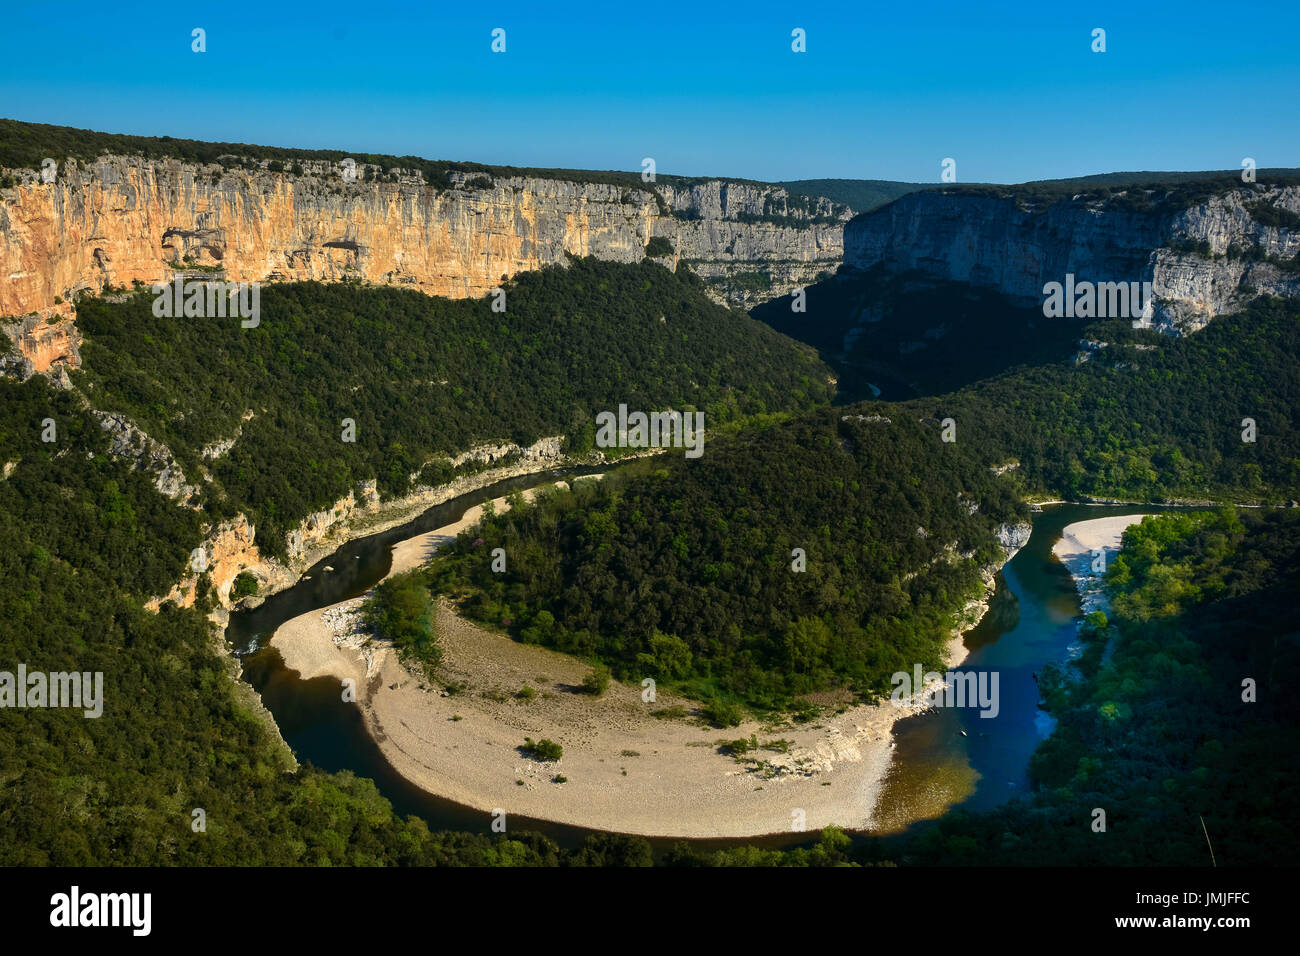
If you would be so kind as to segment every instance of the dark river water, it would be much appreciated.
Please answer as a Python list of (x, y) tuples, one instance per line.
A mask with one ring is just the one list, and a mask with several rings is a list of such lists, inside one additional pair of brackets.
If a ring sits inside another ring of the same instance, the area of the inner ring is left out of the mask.
[[(1057, 505), (1035, 514), (1030, 541), (1000, 573), (988, 615), (964, 637), (970, 655), (958, 670), (999, 672), (999, 714), (984, 719), (975, 708), (938, 708), (901, 721), (895, 727), (896, 753), (876, 814), (877, 834), (895, 833), (959, 806), (975, 810), (994, 806), (1026, 791), (1028, 758), (1053, 724), (1039, 708), (1033, 675), (1050, 662), (1067, 661), (1077, 638), (1080, 605), (1070, 574), (1050, 551), (1066, 525), (1087, 519), (1155, 511), (1153, 506)], [(406, 525), (350, 542), (306, 572), (310, 579), (272, 596), (257, 609), (232, 614), (226, 637), (241, 655), (244, 678), (258, 691), (299, 759), (329, 771), (349, 770), (373, 780), (398, 813), (419, 815), (434, 829), (486, 831), (486, 814), (433, 796), (407, 782), (392, 769), (366, 731), (358, 707), (341, 701), (335, 678), (304, 681), (284, 667), (278, 652), (265, 644), (280, 624), (303, 613), (364, 594), (389, 571), (392, 544), (456, 521), (473, 505), (553, 479), (605, 470), (588, 467), (531, 475), (507, 480), (431, 508)], [(511, 830), (537, 829), (565, 846), (575, 846), (590, 831), (517, 816), (511, 817)], [(694, 841), (719, 845), (746, 843), (776, 846), (807, 842), (807, 834), (786, 834), (757, 839)], [(651, 841), (664, 846), (676, 841)]]
[(1070, 504), (1049, 506), (1033, 517), (1033, 532), (1026, 546), (1002, 569), (987, 615), (963, 637), (970, 656), (954, 671), (997, 672), (1000, 707), (995, 717), (983, 717), (976, 707), (940, 707), (895, 724), (896, 756), (874, 817), (879, 833), (897, 832), (918, 821), (935, 818), (956, 805), (975, 811), (995, 806), (1027, 791), (1027, 766), (1035, 747), (1053, 730), (1053, 719), (1038, 708), (1039, 696), (1034, 677), (1047, 663), (1066, 661), (1079, 650), (1080, 601), (1068, 569), (1051, 553), (1064, 528), (1075, 522), (1117, 515), (1154, 513), (1165, 510), (1155, 506), (1095, 506)]

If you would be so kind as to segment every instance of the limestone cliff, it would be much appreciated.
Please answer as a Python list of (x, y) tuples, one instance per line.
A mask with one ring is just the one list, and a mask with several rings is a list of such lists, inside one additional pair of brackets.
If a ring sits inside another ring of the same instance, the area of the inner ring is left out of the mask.
[(8, 354), (0, 355), (0, 374), (15, 373), (21, 380), (37, 373), (46, 373), (55, 385), (67, 387), (66, 369), (81, 368), (80, 352), (81, 336), (74, 323), (56, 310), (51, 310), (45, 315), (30, 315), (10, 322), (0, 323), (0, 328), (10, 339), (14, 347)]
[(1168, 330), (1196, 330), (1215, 316), (1239, 310), (1251, 297), (1262, 294), (1300, 296), (1300, 231), (1294, 228), (1300, 209), (1300, 186), (1240, 185), (1178, 209), (1079, 196), (1048, 204), (1027, 202), (1010, 189), (1005, 197), (959, 192), (917, 192), (853, 220), (845, 227), (845, 265), (864, 270), (879, 265), (896, 272), (918, 272), (999, 291), (1027, 305), (1042, 305), (1044, 283), (1062, 281), (1068, 272), (1091, 282), (1152, 282), (1155, 322)]
[(671, 243), (670, 266), (685, 258), (724, 298), (741, 305), (754, 296), (754, 273), (771, 277), (761, 294), (774, 297), (837, 267), (842, 257), (843, 224), (852, 212), (829, 201), (792, 197), (779, 186), (716, 180), (689, 185), (660, 183), (643, 188), (546, 178), (451, 175), (451, 188), (434, 189), (419, 174), (358, 165), (356, 181), (346, 181), (339, 166), (324, 161), (300, 163), (302, 172), (272, 171), (268, 162), (234, 167), (108, 155), (92, 163), (64, 162), (54, 183), (44, 183), (33, 170), (5, 170), (18, 185), (0, 191), (0, 316), (43, 311), (83, 290), (169, 280), (176, 264), (221, 269), (229, 281), (360, 278), (452, 297), (479, 297), (498, 285), (501, 277), (565, 261), (566, 252), (623, 262), (640, 262), (653, 236)]

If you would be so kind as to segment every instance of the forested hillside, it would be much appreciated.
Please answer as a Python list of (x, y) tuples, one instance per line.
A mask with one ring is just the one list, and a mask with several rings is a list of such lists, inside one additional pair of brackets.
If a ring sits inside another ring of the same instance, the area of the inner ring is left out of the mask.
[(1003, 296), (962, 283), (939, 281), (923, 276), (890, 275), (878, 268), (863, 273), (847, 270), (805, 289), (804, 312), (793, 311), (791, 296), (777, 297), (751, 310), (752, 315), (780, 332), (813, 346), (839, 375), (838, 401), (849, 402), (872, 398), (872, 385), (887, 399), (897, 401), (919, 396), (944, 394), (1018, 367), (1057, 362), (1074, 354), (1081, 328), (1071, 323), (1045, 321), (1040, 310), (1015, 305)]
[[(0, 864), (110, 865), (400, 862), (495, 859), (502, 854), (527, 860), (530, 850), (495, 849), (487, 838), (431, 836), (422, 824), (399, 821), (369, 781), (305, 771), (292, 776), (263, 724), (235, 696), (236, 684), (210, 625), (198, 609), (145, 612), (141, 597), (171, 587), (198, 538), (198, 516), (162, 497), (142, 475), (109, 458), (107, 435), (64, 393), (54, 392), (40, 377), (21, 384), (0, 377), (0, 463), (6, 463), (0, 496), (0, 670), (102, 672), (103, 716), (87, 719), (80, 710), (60, 708), (6, 709), (0, 722)], [(56, 441), (41, 441), (44, 419), (56, 419)], [(207, 832), (191, 829), (195, 808), (206, 810)]]
[[(370, 780), (303, 767), (291, 774), (283, 752), (232, 680), (231, 665), (202, 610), (166, 606), (157, 614), (144, 611), (141, 597), (176, 579), (198, 535), (197, 515), (162, 497), (142, 475), (109, 458), (107, 435), (70, 398), (37, 378), (22, 384), (0, 377), (0, 573), (0, 659), (5, 670), (102, 672), (104, 712), (96, 719), (65, 708), (6, 709), (0, 727), (0, 865), (543, 865), (549, 866), (650, 865), (652, 849), (644, 839), (604, 833), (568, 850), (528, 831), (503, 834), (477, 833), (431, 832), (421, 820), (398, 818)], [(847, 861), (845, 838), (832, 834), (817, 848), (766, 856), (787, 865), (832, 865)], [(43, 420), (57, 421), (57, 440), (42, 442)], [(196, 831), (194, 810), (204, 810), (204, 828)], [(687, 851), (668, 862), (696, 862)]]
[[(434, 562), (432, 586), (463, 599), (467, 612), (527, 640), (605, 662), (626, 679), (658, 678), (701, 698), (723, 695), (762, 708), (787, 703), (792, 695), (848, 684), (865, 696), (888, 688), (888, 675), (922, 661), (937, 665), (956, 610), (980, 589), (978, 567), (1004, 560), (992, 531), (1023, 513), (1004, 484), (962, 447), (942, 443), (936, 424), (903, 417), (888, 421), (845, 419), (830, 409), (714, 441), (699, 461), (669, 457), (496, 516), (461, 536), (453, 553)], [(487, 555), (500, 546), (508, 555), (506, 574), (493, 573)], [(796, 571), (795, 548), (806, 554), (806, 570)]]
[[(1084, 330), (1083, 337), (1094, 344), (1089, 358), (1018, 369), (939, 398), (919, 399), (904, 405), (910, 412), (956, 419), (959, 441), (968, 441), (990, 463), (1020, 462), (1014, 478), (1026, 492), (1067, 498), (1087, 495), (1136, 501), (1178, 499), (1284, 503), (1300, 497), (1300, 301), (1258, 300), (1244, 314), (1220, 318), (1193, 335), (1173, 339), (1120, 322), (1099, 323)], [(1242, 440), (1249, 428), (1244, 419), (1255, 422), (1254, 441)]]
[[(607, 662), (623, 677), (674, 679), (698, 697), (722, 693), (761, 707), (840, 681), (868, 693), (903, 661), (934, 660), (945, 617), (974, 589), (976, 563), (991, 561), (989, 529), (1014, 515), (1017, 497), (1097, 495), (1136, 500), (1177, 497), (1279, 501), (1300, 497), (1300, 437), (1295, 428), (1300, 382), (1300, 329), (1294, 304), (1262, 300), (1243, 316), (1218, 320), (1194, 336), (1153, 345), (1156, 334), (1115, 323), (1093, 327), (1111, 343), (1088, 362), (1052, 364), (1016, 371), (941, 398), (823, 410), (713, 443), (699, 462), (677, 461), (486, 521), (482, 529), (462, 535), (454, 554), (435, 563), (432, 585), (461, 599), (467, 612), (520, 637)], [(482, 548), (503, 547), (511, 558), (507, 574), (492, 574)], [(789, 555), (798, 546), (809, 554), (809, 572), (790, 573)], [(976, 561), (939, 561), (949, 546), (976, 553)], [(1244, 416), (1256, 420), (1256, 442), (1242, 441)], [(991, 468), (1015, 464), (1003, 478), (991, 478)], [(950, 420), (952, 444), (942, 441), (941, 425)], [(975, 517), (964, 514), (966, 500), (981, 505)]]
[[(358, 481), (377, 477), (383, 494), (402, 494), (425, 463), (484, 442), (532, 443), (542, 436), (564, 434), (575, 452), (591, 449), (596, 412), (627, 404), (631, 410), (701, 409), (709, 430), (749, 415), (806, 409), (829, 400), (830, 372), (809, 349), (707, 299), (702, 282), (685, 270), (574, 259), (569, 266), (520, 275), (505, 285), (505, 312), (492, 312), (493, 299), (451, 300), (357, 283), (267, 285), (262, 291), (260, 324), (244, 329), (238, 319), (158, 319), (150, 290), (139, 290), (119, 302), (88, 298), (77, 304), (84, 370), (73, 378), (98, 409), (123, 412), (176, 455), (192, 484), (205, 468), (212, 476), (205, 503), (214, 517), (243, 512), (255, 523), (259, 544), (273, 555), (283, 553), (285, 532), (306, 515), (339, 499)], [(239, 436), (231, 451), (213, 461), (203, 459), (203, 446)], [(355, 422), (355, 442), (343, 441), (345, 418)]]
[[(1300, 301), (1259, 298), (1240, 314), (1220, 317), (1193, 335), (1172, 337), (1122, 321), (1079, 323), (1045, 320), (1032, 310), (1012, 308), (1003, 297), (944, 282), (919, 282), (873, 274), (840, 276), (808, 289), (808, 313), (791, 313), (787, 297), (755, 310), (755, 316), (814, 346), (840, 373), (840, 399), (869, 398), (868, 381), (914, 416), (955, 419), (958, 442), (971, 442), (990, 465), (1018, 464), (1013, 477), (1026, 495), (1072, 498), (1087, 496), (1133, 500), (1181, 499), (1286, 502), (1300, 498)], [(866, 402), (855, 410), (888, 415), (898, 405)], [(1250, 426), (1254, 422), (1254, 441), (1242, 440)]]

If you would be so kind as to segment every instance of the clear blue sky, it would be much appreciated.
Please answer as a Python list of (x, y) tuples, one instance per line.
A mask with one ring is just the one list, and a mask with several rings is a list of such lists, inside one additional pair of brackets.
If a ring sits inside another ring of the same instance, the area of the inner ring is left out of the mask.
[[(401, 154), (526, 166), (639, 170), (642, 157), (654, 156), (660, 172), (769, 180), (832, 177), (937, 181), (944, 157), (956, 158), (958, 180), (1010, 182), (1136, 169), (1237, 169), (1246, 155), (1262, 166), (1300, 166), (1300, 2), (1024, 2), (985, 4), (922, 2), (679, 4), (533, 2), (246, 2), (124, 3), (11, 3), (3, 18), (6, 35), (0, 65), (0, 116), (125, 133)], [(190, 52), (193, 27), (206, 29), (208, 53)], [(807, 30), (807, 53), (791, 53), (791, 29)], [(507, 53), (489, 51), (494, 27), (506, 29)], [(1106, 29), (1107, 52), (1091, 52), (1091, 31)]]

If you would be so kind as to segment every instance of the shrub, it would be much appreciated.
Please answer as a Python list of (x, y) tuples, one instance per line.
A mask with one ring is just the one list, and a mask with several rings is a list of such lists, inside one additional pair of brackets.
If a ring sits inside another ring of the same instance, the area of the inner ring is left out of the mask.
[(686, 709), (680, 705), (675, 705), (655, 710), (651, 712), (651, 716), (656, 718), (669, 720), (674, 719), (683, 719), (688, 716)]
[(647, 257), (652, 258), (670, 257), (674, 254), (674, 249), (670, 241), (664, 237), (656, 236), (650, 239), (646, 247), (645, 253)]
[(531, 738), (525, 737), (525, 743), (518, 749), (525, 755), (540, 761), (557, 761), (561, 759), (563, 754), (562, 745), (545, 738), (535, 742)]
[(805, 723), (817, 717), (820, 711), (818, 706), (806, 700), (798, 699), (793, 702), (790, 708), (791, 715), (795, 722), (800, 723)]
[(750, 751), (758, 748), (758, 741), (756, 735), (752, 735), (748, 738), (740, 738), (733, 740), (724, 742), (720, 747), (727, 753), (738, 756), (746, 754)]
[(609, 687), (612, 677), (609, 668), (604, 665), (596, 665), (583, 679), (582, 686), (586, 692), (596, 696), (602, 695)]
[(259, 587), (257, 579), (251, 572), (243, 571), (234, 579), (230, 593), (231, 600), (237, 600), (257, 594)]
[(711, 724), (717, 727), (729, 727), (739, 725), (743, 719), (743, 710), (739, 705), (715, 698), (704, 705), (701, 710), (702, 716)]

